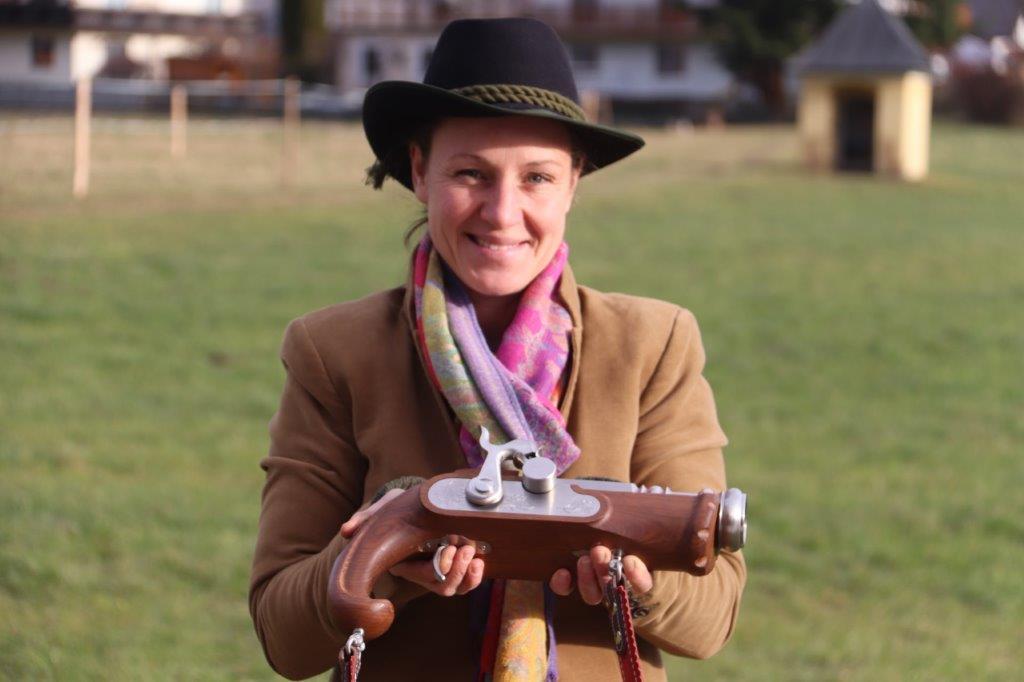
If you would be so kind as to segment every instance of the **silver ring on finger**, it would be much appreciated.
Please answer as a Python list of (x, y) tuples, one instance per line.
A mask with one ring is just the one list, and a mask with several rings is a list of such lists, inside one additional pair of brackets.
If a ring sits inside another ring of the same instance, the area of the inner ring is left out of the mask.
[(432, 566), (435, 578), (440, 583), (444, 583), (446, 580), (446, 573), (441, 570), (440, 561), (442, 552), (450, 543), (446, 540), (442, 540), (436, 550), (432, 560)]

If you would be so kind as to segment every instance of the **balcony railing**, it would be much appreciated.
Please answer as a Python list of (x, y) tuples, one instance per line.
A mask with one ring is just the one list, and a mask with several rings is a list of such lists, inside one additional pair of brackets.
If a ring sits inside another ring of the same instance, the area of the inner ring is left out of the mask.
[(459, 18), (477, 18), (501, 16), (528, 16), (537, 18), (551, 25), (565, 38), (605, 37), (609, 38), (638, 36), (649, 37), (689, 35), (696, 27), (696, 18), (692, 13), (665, 2), (653, 1), (648, 6), (632, 7), (607, 6), (597, 0), (566, 2), (560, 7), (548, 2), (536, 2), (532, 0), (465, 0), (456, 3), (439, 0), (335, 0), (326, 7), (326, 25), (347, 35), (369, 32), (436, 32), (449, 21)]
[(261, 33), (264, 29), (262, 17), (256, 14), (225, 15), (172, 13), (153, 11), (111, 10), (80, 8), (74, 11), (74, 25), (76, 29), (103, 32), (161, 34), (210, 37), (245, 36)]

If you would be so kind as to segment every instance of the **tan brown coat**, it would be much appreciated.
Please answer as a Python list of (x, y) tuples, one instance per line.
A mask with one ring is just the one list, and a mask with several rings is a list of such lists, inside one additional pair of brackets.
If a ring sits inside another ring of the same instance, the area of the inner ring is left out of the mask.
[[(290, 679), (307, 677), (330, 668), (347, 633), (336, 631), (326, 612), (327, 579), (334, 560), (344, 545), (339, 526), (383, 484), (404, 474), (429, 477), (465, 466), (453, 414), (427, 377), (414, 337), (408, 286), (318, 310), (290, 323), (280, 355), (288, 372), (280, 406), (270, 425), (271, 452), (261, 463), (267, 474), (250, 587), (250, 608), (261, 643), (273, 668)], [(574, 321), (570, 374), (560, 407), (582, 455), (565, 477), (604, 476), (685, 491), (726, 487), (721, 449), (727, 442), (718, 424), (711, 389), (702, 375), (704, 353), (693, 314), (667, 303), (578, 287), (568, 266), (559, 289)], [(717, 652), (733, 630), (745, 578), (743, 556), (723, 554), (710, 576), (655, 572), (655, 586), (647, 598), (651, 613), (637, 621), (646, 680), (665, 680), (659, 650), (700, 659)], [(439, 598), (405, 582), (391, 598), (401, 607), (389, 633), (368, 644), (362, 680), (473, 679), (478, 651), (468, 626), (468, 598)], [(593, 682), (620, 679), (604, 609), (586, 605), (575, 595), (559, 599), (555, 623), (560, 679)]]

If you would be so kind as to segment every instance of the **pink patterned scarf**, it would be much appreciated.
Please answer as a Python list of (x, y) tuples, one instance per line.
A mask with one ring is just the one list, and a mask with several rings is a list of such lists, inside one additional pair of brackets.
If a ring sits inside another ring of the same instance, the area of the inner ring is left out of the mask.
[[(524, 289), (513, 321), (505, 331), (496, 354), (490, 350), (465, 287), (445, 265), (427, 236), (419, 243), (414, 260), (414, 277), (417, 337), (431, 377), (446, 398), (461, 423), (460, 443), (470, 466), (479, 466), (484, 458), (477, 442), (481, 425), (490, 429), (494, 443), (524, 437), (536, 442), (540, 454), (553, 460), (560, 475), (580, 456), (576, 446), (555, 403), (569, 355), (570, 314), (558, 300), (557, 287), (568, 256), (568, 245), (562, 242), (548, 266)], [(492, 601), (491, 610), (501, 609), (500, 630), (493, 673), (495, 680), (518, 680), (557, 679), (550, 609), (546, 609), (542, 584), (510, 580)]]

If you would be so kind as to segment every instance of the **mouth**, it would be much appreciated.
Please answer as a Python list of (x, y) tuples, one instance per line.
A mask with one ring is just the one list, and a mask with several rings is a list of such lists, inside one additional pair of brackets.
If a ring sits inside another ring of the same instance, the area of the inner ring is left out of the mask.
[(467, 237), (476, 245), (482, 248), (496, 253), (509, 252), (524, 246), (528, 244), (528, 240), (519, 241), (501, 240), (467, 233)]

